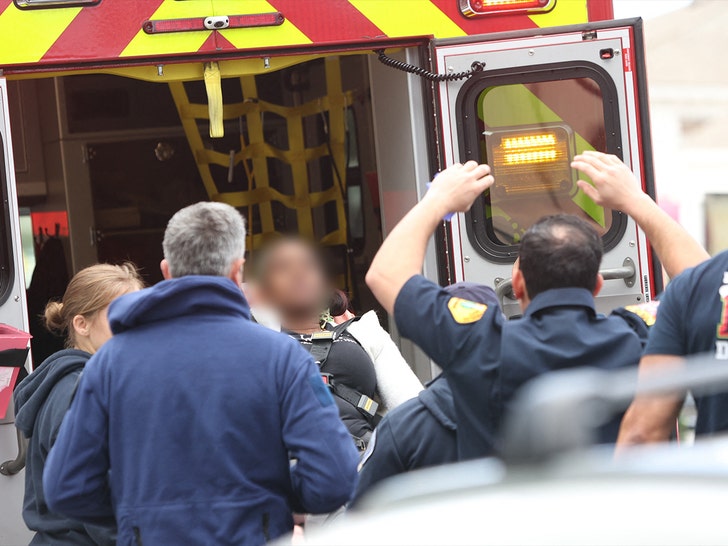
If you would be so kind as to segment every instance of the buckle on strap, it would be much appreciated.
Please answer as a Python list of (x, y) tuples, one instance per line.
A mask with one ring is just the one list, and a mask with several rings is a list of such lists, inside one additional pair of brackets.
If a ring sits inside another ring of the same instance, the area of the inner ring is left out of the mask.
[(357, 408), (363, 411), (372, 417), (376, 415), (378, 408), (378, 403), (372, 399), (367, 396), (362, 394), (357, 404)]
[(320, 371), (321, 378), (323, 382), (328, 388), (333, 390), (333, 375), (329, 373), (321, 372)]

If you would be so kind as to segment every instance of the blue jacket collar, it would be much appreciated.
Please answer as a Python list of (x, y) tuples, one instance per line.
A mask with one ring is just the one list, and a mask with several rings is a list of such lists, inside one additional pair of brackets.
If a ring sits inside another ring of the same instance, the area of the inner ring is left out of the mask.
[(149, 288), (122, 296), (111, 303), (108, 316), (112, 332), (116, 334), (144, 324), (182, 316), (193, 316), (209, 313), (243, 317), (249, 320), (250, 314), (249, 307), (240, 287), (231, 280), (226, 278), (210, 276), (187, 276), (179, 278), (163, 281)]
[(537, 295), (531, 302), (525, 311), (524, 316), (530, 316), (549, 308), (572, 307), (583, 307), (591, 310), (592, 314), (596, 315), (595, 304), (593, 294), (586, 289), (580, 288), (559, 288), (545, 291)]

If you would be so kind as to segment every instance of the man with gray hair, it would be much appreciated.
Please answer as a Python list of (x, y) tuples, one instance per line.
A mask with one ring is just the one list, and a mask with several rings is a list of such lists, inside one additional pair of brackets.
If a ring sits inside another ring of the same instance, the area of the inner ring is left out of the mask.
[(115, 336), (89, 361), (45, 467), (44, 490), (51, 510), (90, 523), (118, 522), (119, 544), (261, 544), (293, 530), (292, 512), (317, 513), (331, 512), (348, 501), (356, 485), (357, 452), (338, 416), (336, 406), (309, 354), (295, 340), (253, 323), (241, 287), (245, 248), (245, 225), (236, 209), (221, 203), (199, 203), (181, 210), (170, 220), (164, 236), (162, 270), (165, 280), (154, 287), (116, 299), (109, 308), (108, 319)]

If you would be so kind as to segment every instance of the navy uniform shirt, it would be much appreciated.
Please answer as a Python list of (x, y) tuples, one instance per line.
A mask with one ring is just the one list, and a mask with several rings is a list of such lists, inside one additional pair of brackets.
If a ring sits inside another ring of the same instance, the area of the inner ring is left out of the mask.
[[(634, 314), (625, 312), (607, 317), (596, 313), (592, 294), (586, 289), (570, 288), (550, 290), (536, 296), (531, 302), (522, 319), (508, 321), (497, 304), (485, 305), (454, 297), (439, 286), (421, 276), (415, 276), (404, 285), (395, 302), (395, 319), (400, 333), (413, 341), (445, 370), (454, 398), (458, 427), (458, 447), (460, 460), (492, 455), (494, 451), (505, 409), (518, 388), (531, 379), (546, 372), (583, 366), (612, 369), (634, 366), (639, 362), (648, 333), (648, 326)], [(603, 441), (615, 441), (619, 422), (615, 419)]]
[[(713, 353), (717, 360), (728, 361), (728, 250), (678, 276), (670, 282), (662, 298), (657, 318), (645, 354), (683, 356), (705, 353)], [(728, 394), (719, 394), (710, 396), (696, 397), (697, 413), (696, 434), (707, 434), (728, 430)]]
[(411, 470), (454, 462), (458, 461), (457, 434), (453, 397), (447, 381), (443, 376), (439, 376), (424, 390), (418, 396), (403, 403), (386, 414), (376, 429), (360, 465), (359, 480), (357, 490), (352, 505), (374, 485), (387, 478)]

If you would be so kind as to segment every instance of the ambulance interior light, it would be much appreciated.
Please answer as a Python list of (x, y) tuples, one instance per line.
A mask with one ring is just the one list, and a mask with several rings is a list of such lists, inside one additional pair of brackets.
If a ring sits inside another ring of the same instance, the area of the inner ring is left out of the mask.
[(492, 191), (510, 195), (525, 195), (544, 192), (569, 192), (573, 186), (573, 176), (571, 167), (573, 135), (568, 127), (559, 125), (550, 127), (497, 130), (484, 132), (488, 159), (497, 182)]

